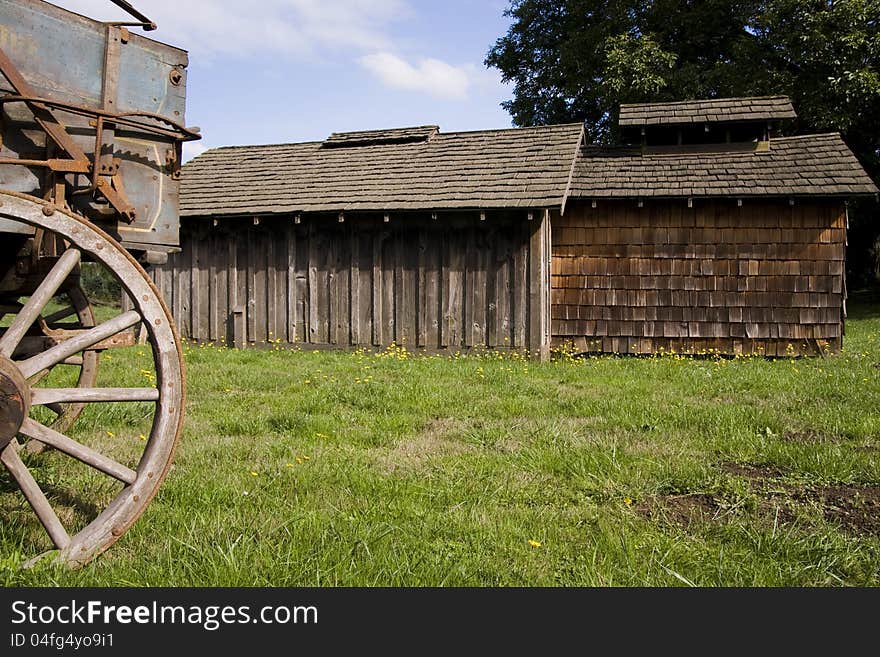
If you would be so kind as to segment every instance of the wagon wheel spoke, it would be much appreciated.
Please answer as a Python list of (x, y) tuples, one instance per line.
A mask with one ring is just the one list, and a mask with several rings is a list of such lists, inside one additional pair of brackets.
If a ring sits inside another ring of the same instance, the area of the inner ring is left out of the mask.
[(44, 405), (58, 416), (64, 415), (65, 409), (60, 403), (53, 402), (51, 403), (47, 403)]
[(49, 406), (59, 403), (85, 403), (108, 402), (155, 402), (159, 400), (159, 390), (155, 388), (39, 388), (32, 391), (32, 404)]
[(59, 322), (78, 313), (77, 309), (73, 306), (68, 306), (60, 310), (44, 317), (44, 320), (47, 325), (51, 325)]
[(0, 355), (10, 357), (29, 329), (38, 318), (40, 314), (81, 260), (81, 252), (76, 249), (69, 249), (61, 256), (34, 293), (24, 305), (10, 326), (0, 339)]
[(53, 430), (27, 417), (19, 430), (23, 435), (46, 444), (126, 484), (133, 484), (137, 478), (136, 472), (91, 448), (81, 444), (60, 433)]
[[(37, 321), (41, 329), (48, 331), (59, 329), (81, 331), (95, 326), (94, 314), (88, 298), (79, 285), (65, 289), (64, 294), (68, 302), (59, 310), (53, 313), (42, 315)], [(97, 382), (99, 350), (88, 350), (67, 358), (58, 365), (74, 367), (78, 370), (76, 377), (78, 387), (95, 387)], [(54, 430), (64, 433), (75, 423), (86, 406), (82, 403), (54, 403), (43, 405), (56, 416), (49, 426)], [(43, 453), (47, 449), (46, 445), (38, 441), (30, 440), (24, 446), (28, 453), (35, 454)], [(31, 387), (36, 387), (56, 369), (44, 369), (30, 380)], [(20, 305), (14, 312), (20, 311)]]
[(77, 353), (97, 344), (141, 322), (141, 315), (135, 311), (129, 311), (74, 337), (20, 363), (20, 369), (25, 378), (30, 378), (42, 371), (58, 364)]
[(31, 506), (52, 541), (58, 549), (65, 549), (71, 542), (70, 537), (51, 505), (19, 455), (19, 446), (16, 440), (12, 440), (6, 447), (0, 455), (0, 460), (15, 480), (26, 499)]

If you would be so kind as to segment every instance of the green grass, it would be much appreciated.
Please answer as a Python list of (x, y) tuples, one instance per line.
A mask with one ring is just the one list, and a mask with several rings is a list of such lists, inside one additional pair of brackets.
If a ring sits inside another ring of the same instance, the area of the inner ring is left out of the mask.
[[(61, 586), (424, 586), (669, 586), (673, 585), (732, 586), (880, 585), (880, 536), (876, 527), (851, 524), (880, 482), (880, 309), (876, 299), (852, 302), (844, 353), (836, 358), (790, 360), (603, 357), (538, 364), (513, 357), (421, 357), (397, 350), (382, 354), (270, 350), (237, 352), (209, 346), (188, 346), (189, 415), (173, 470), (143, 517), (110, 551), (82, 570), (71, 571), (43, 561), (30, 571), (19, 568), (33, 550), (31, 533), (23, 532), (26, 507), (4, 478), (0, 484), (0, 511), (13, 519), (0, 528), (0, 580), (4, 585)], [(144, 408), (133, 405), (85, 414), (77, 431), (111, 432), (119, 442), (134, 441), (143, 429)], [(102, 385), (136, 380), (149, 360), (144, 346), (117, 353), (102, 362)], [(68, 473), (54, 455), (31, 463), (38, 475), (57, 480), (56, 491), (101, 487), (87, 472)], [(846, 506), (823, 497), (823, 491), (843, 484), (866, 492)]]

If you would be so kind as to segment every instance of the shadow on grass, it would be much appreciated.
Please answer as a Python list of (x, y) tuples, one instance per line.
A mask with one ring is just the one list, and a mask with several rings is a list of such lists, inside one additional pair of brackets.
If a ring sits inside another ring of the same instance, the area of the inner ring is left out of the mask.
[(852, 320), (862, 320), (880, 318), (880, 288), (870, 288), (852, 292), (848, 295), (847, 304), (847, 319)]

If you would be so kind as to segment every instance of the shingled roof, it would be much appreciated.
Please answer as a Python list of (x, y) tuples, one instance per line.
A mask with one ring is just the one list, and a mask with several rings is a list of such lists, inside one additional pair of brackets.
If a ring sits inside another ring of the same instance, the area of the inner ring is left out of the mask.
[(322, 143), (323, 148), (334, 147), (353, 147), (357, 146), (430, 141), (439, 131), (439, 126), (432, 125), (406, 128), (338, 133), (334, 133)]
[(780, 120), (796, 118), (796, 113), (788, 96), (767, 96), (765, 97), (750, 97), (639, 104), (622, 104), (620, 108), (619, 125), (623, 127), (628, 126), (669, 125), (701, 123)]
[(772, 139), (768, 150), (688, 152), (682, 150), (643, 155), (638, 148), (604, 148), (588, 146), (583, 149), (576, 165), (569, 196), (593, 198), (764, 196), (838, 195), (847, 196), (878, 193), (878, 189), (838, 133)]
[(437, 133), (432, 126), (394, 131), (334, 134), (328, 141), (295, 144), (216, 148), (208, 151), (183, 166), (181, 216), (210, 216), (331, 211), (373, 211), (561, 206), (583, 134), (583, 125), (573, 124), (474, 132)]

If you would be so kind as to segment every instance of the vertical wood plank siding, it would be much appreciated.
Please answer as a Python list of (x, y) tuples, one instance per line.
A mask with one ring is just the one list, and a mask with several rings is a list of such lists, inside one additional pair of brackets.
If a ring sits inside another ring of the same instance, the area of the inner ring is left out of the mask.
[(253, 219), (220, 219), (216, 227), (211, 219), (184, 220), (181, 227), (182, 253), (170, 255), (168, 263), (151, 270), (185, 337), (194, 341), (255, 346), (276, 343), (321, 347), (385, 347), (392, 343), (414, 349), (451, 352), (485, 348), (526, 350), (545, 359), (549, 353), (549, 307), (540, 299), (549, 286), (549, 223), (536, 211), (534, 221), (526, 221), (526, 212), (489, 214), (487, 221), (479, 220), (479, 213), (457, 213), (434, 220), (428, 215), (401, 215), (386, 224), (381, 216), (351, 214), (341, 224), (335, 216), (304, 216), (298, 225), (291, 217)]
[(635, 202), (599, 201), (594, 209), (589, 202), (571, 202), (564, 217), (553, 216), (552, 332), (554, 345), (568, 345), (579, 351), (638, 354), (675, 350), (678, 354), (717, 351), (727, 355), (750, 354), (781, 356), (840, 350), (842, 344), (846, 231), (845, 205), (839, 200), (779, 201), (745, 200), (740, 208), (734, 200), (695, 200), (692, 209), (681, 199), (646, 201), (641, 209)]

